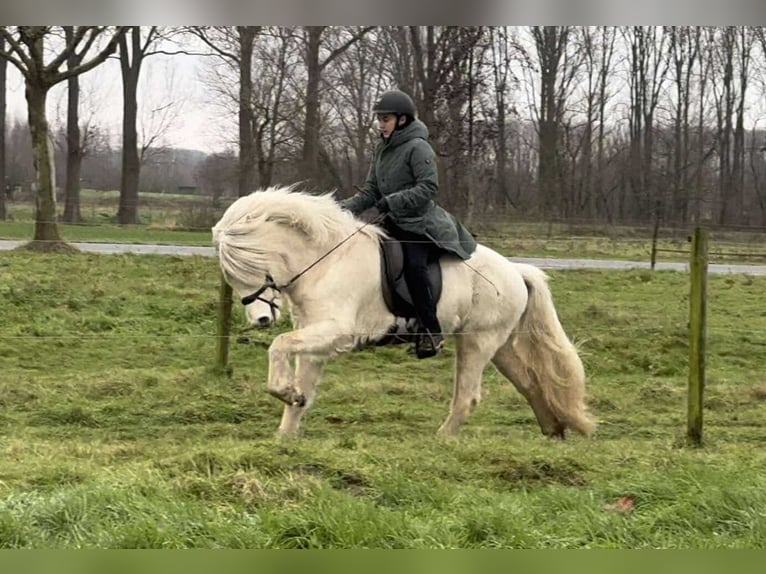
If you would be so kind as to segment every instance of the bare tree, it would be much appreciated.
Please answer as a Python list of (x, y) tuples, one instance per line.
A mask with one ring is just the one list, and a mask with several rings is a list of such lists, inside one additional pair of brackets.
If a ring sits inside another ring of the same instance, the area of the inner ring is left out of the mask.
[[(260, 27), (240, 26), (234, 30), (235, 36), (233, 43), (230, 30), (220, 29), (193, 28), (192, 32), (206, 44), (218, 57), (236, 65), (239, 81), (238, 100), (239, 122), (238, 195), (243, 196), (250, 193), (253, 174), (253, 157), (252, 56), (255, 39), (261, 29)], [(221, 276), (219, 307), (219, 334), (217, 354), (217, 364), (219, 369), (225, 369), (228, 363), (228, 335), (231, 329), (232, 288)]]
[(734, 187), (735, 177), (732, 166), (732, 152), (733, 118), (736, 99), (735, 68), (736, 36), (736, 30), (734, 26), (727, 26), (714, 31), (716, 42), (716, 79), (720, 76), (721, 86), (716, 81), (712, 85), (716, 100), (716, 110), (719, 165), (717, 223), (722, 224), (727, 221), (730, 207), (730, 198), (729, 191)]
[(122, 157), (122, 169), (119, 205), (117, 215), (118, 222), (122, 224), (138, 224), (139, 187), (140, 169), (141, 165), (139, 152), (137, 128), (138, 106), (137, 97), (140, 74), (144, 60), (150, 54), (150, 50), (158, 35), (157, 26), (150, 26), (146, 33), (146, 37), (142, 39), (142, 26), (131, 26), (128, 35), (123, 35), (119, 40), (119, 55), (123, 94)]
[(320, 133), (320, 85), (322, 74), (329, 64), (375, 27), (371, 26), (352, 31), (351, 36), (341, 44), (330, 51), (325, 57), (321, 59), (321, 52), (326, 26), (304, 26), (305, 60), (307, 75), (305, 103), (304, 136), (302, 157), (301, 178), (316, 185), (319, 181)]
[(557, 207), (561, 208), (559, 191), (561, 171), (561, 153), (559, 148), (563, 119), (566, 89), (566, 82), (561, 65), (565, 57), (571, 30), (569, 26), (534, 26), (532, 30), (540, 68), (540, 84), (538, 118), (537, 122), (539, 135), (538, 185), (539, 207), (542, 214), (550, 216)]
[[(696, 130), (695, 161), (694, 185), (695, 191), (691, 208), (693, 221), (698, 222), (709, 217), (703, 207), (705, 203), (704, 178), (704, 169), (706, 158), (711, 154), (706, 154), (706, 107), (708, 96), (708, 90), (713, 63), (712, 53), (714, 30), (702, 28), (699, 33), (694, 36), (695, 49), (700, 55), (699, 74), (696, 98), (698, 105)], [(711, 153), (714, 148), (711, 144)]]
[(384, 68), (385, 52), (376, 48), (379, 32), (375, 31), (357, 43), (338, 59), (337, 64), (326, 73), (326, 89), (329, 96), (329, 108), (337, 119), (338, 127), (331, 132), (333, 128), (329, 125), (323, 140), (327, 142), (325, 148), (330, 149), (339, 160), (340, 165), (336, 171), (341, 174), (337, 183), (338, 187), (345, 188), (347, 192), (353, 193), (352, 186), (355, 182), (361, 182), (365, 178), (369, 165), (371, 150), (376, 140), (372, 126), (371, 112), (375, 100), (387, 85), (380, 71)]
[[(67, 81), (67, 137), (65, 199), (63, 221), (69, 223), (76, 223), (82, 220), (80, 209), (80, 181), (83, 153), (79, 122), (79, 105), (80, 99), (79, 76), (73, 75)], [(81, 64), (84, 54), (73, 51), (67, 56), (67, 69), (73, 69)], [(74, 26), (65, 26), (64, 31), (67, 45), (74, 40)]]
[(254, 165), (254, 148), (253, 131), (254, 117), (252, 105), (253, 97), (252, 72), (252, 61), (253, 49), (256, 36), (260, 31), (260, 27), (252, 26), (237, 26), (239, 66), (239, 145), (240, 151), (239, 155), (240, 167), (238, 173), (238, 195), (242, 196), (252, 192)]
[[(6, 167), (6, 143), (5, 139), (6, 123), (6, 106), (7, 60), (0, 57), (0, 220), (5, 220), (7, 216), (6, 200), (7, 196)], [(0, 36), (0, 52), (5, 52), (5, 40), (4, 36)]]
[(253, 126), (254, 148), (259, 185), (263, 187), (271, 186), (275, 177), (275, 170), (277, 159), (277, 151), (287, 139), (286, 127), (290, 105), (296, 106), (295, 88), (288, 89), (289, 79), (295, 76), (299, 58), (296, 52), (292, 30), (281, 27), (271, 27), (264, 35), (264, 41), (256, 47), (256, 67), (261, 71), (254, 82), (253, 105)]
[(666, 31), (669, 37), (669, 49), (672, 60), (673, 81), (675, 86), (675, 105), (673, 123), (673, 163), (671, 175), (671, 197), (670, 216), (684, 221), (688, 218), (689, 164), (690, 153), (689, 149), (692, 77), (697, 65), (699, 43), (694, 41), (696, 35), (700, 34), (700, 27), (683, 27), (671, 26)]
[(630, 52), (629, 60), (631, 68), (629, 79), (631, 90), (630, 109), (631, 147), (630, 182), (638, 214), (653, 214), (652, 220), (657, 222), (661, 214), (661, 206), (662, 198), (655, 179), (654, 151), (655, 117), (662, 90), (666, 80), (670, 62), (665, 47), (667, 39), (660, 28), (649, 26), (634, 26), (626, 31)]
[(508, 27), (490, 27), (489, 32), (490, 52), (494, 102), (496, 113), (496, 121), (497, 137), (496, 154), (497, 158), (495, 179), (496, 183), (496, 195), (514, 205), (509, 192), (508, 175), (508, 159), (509, 153), (508, 122), (509, 110), (508, 93), (511, 85), (514, 80), (511, 70), (513, 41)]
[[(583, 57), (583, 87), (585, 108), (583, 116), (581, 173), (577, 201), (578, 207), (589, 218), (594, 218), (601, 212), (608, 211), (609, 206), (605, 196), (605, 164), (606, 112), (608, 103), (612, 96), (610, 89), (616, 37), (615, 29), (611, 27), (581, 27), (576, 35)], [(596, 157), (594, 162), (594, 143)]]
[[(34, 237), (30, 247), (48, 250), (60, 249), (64, 244), (61, 237), (56, 219), (56, 205), (52, 147), (46, 113), (46, 104), (49, 91), (54, 85), (71, 77), (85, 72), (102, 63), (116, 48), (125, 31), (125, 27), (80, 26), (75, 28), (72, 38), (52, 54), (52, 58), (46, 63), (46, 40), (54, 31), (53, 27), (43, 26), (17, 26), (12, 29), (0, 28), (0, 33), (9, 45), (8, 52), (0, 52), (0, 57), (7, 59), (18, 69), (24, 78), (30, 131), (32, 139), (34, 161), (37, 180), (37, 204)], [(108, 42), (89, 59), (83, 61), (76, 67), (61, 72), (60, 68), (72, 52), (87, 54), (101, 38), (109, 37)]]
[(748, 92), (752, 56), (751, 56), (755, 38), (749, 27), (741, 26), (737, 28), (737, 57), (738, 91), (735, 112), (735, 118), (733, 156), (733, 188), (730, 192), (733, 196), (733, 209), (736, 221), (744, 222), (748, 219), (745, 210), (746, 201), (745, 196), (745, 155), (746, 148), (744, 118)]
[(194, 27), (189, 30), (210, 49), (214, 55), (233, 67), (236, 72), (238, 89), (236, 103), (238, 114), (238, 147), (239, 151), (238, 170), (238, 195), (242, 196), (251, 193), (254, 179), (254, 140), (253, 136), (254, 116), (252, 104), (253, 96), (252, 63), (255, 40), (261, 31), (261, 26), (239, 26), (235, 27)]

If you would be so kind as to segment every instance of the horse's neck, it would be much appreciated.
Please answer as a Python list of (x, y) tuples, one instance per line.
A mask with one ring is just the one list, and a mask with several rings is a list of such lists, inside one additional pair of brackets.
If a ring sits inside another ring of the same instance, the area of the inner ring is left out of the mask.
[(273, 248), (269, 250), (270, 258), (268, 271), (278, 285), (283, 285), (291, 281), (317, 261), (325, 252), (298, 233), (291, 230), (289, 233), (284, 234), (281, 238), (274, 242)]

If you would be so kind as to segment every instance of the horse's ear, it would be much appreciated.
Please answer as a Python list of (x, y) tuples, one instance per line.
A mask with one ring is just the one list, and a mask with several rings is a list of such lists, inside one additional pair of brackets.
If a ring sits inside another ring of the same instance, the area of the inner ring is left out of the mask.
[(267, 221), (290, 227), (297, 230), (310, 237), (310, 230), (304, 221), (290, 214), (278, 213), (276, 214), (271, 214), (267, 217)]

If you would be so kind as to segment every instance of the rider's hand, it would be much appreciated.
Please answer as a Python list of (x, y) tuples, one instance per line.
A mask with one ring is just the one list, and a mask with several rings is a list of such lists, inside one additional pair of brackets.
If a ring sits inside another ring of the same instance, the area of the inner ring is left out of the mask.
[(381, 213), (387, 213), (390, 211), (390, 207), (385, 197), (382, 197), (381, 199), (376, 202), (376, 209)]

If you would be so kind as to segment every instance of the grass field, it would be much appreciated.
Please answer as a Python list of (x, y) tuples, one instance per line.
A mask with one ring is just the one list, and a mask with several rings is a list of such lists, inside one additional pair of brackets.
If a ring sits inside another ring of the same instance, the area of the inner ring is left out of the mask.
[[(487, 369), (482, 402), (456, 441), (438, 441), (433, 434), (447, 412), (451, 391), (452, 343), (440, 358), (414, 361), (400, 348), (361, 351), (330, 362), (301, 439), (279, 443), (273, 437), (282, 407), (265, 393), (266, 346), (284, 326), (252, 333), (231, 347), (232, 378), (213, 374), (218, 277), (215, 260), (197, 257), (0, 254), (0, 548), (490, 548), (760, 548), (766, 540), (766, 477), (764, 473), (766, 433), (766, 312), (762, 306), (766, 279), (739, 275), (709, 278), (708, 377), (705, 399), (705, 446), (697, 449), (685, 446), (688, 276), (680, 273), (573, 271), (551, 273), (551, 285), (562, 322), (579, 347), (586, 367), (591, 408), (601, 424), (594, 438), (559, 441), (542, 438), (531, 411), (511, 385)], [(244, 328), (241, 310), (237, 309), (235, 330)]]

